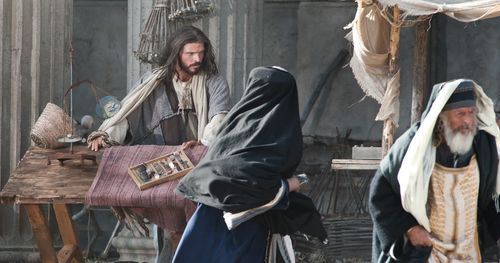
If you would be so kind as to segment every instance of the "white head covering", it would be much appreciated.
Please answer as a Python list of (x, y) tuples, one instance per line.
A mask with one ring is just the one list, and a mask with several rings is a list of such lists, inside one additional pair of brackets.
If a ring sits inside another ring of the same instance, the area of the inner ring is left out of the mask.
[[(414, 136), (403, 159), (397, 176), (400, 187), (400, 191), (403, 208), (414, 216), (420, 225), (430, 232), (430, 226), (428, 217), (426, 211), (426, 204), (428, 197), (428, 187), (431, 174), (435, 163), (436, 147), (432, 145), (432, 137), (434, 128), (439, 115), (449, 98), (461, 82), (466, 81), (465, 79), (459, 79), (441, 84), (441, 88), (429, 111), (422, 121), (420, 126)], [(496, 123), (495, 114), (492, 101), (483, 91), (479, 85), (473, 82), (474, 88), (477, 98), (476, 104), (478, 111), (478, 129), (487, 132), (496, 138), (497, 152), (500, 148), (500, 131)], [(495, 198), (497, 202), (500, 191), (500, 177), (497, 173)]]

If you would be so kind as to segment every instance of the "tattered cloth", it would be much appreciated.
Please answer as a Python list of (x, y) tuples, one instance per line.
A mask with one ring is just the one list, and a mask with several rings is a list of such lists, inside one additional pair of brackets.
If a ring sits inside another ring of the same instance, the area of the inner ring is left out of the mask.
[(400, 71), (389, 73), (389, 65), (390, 33), (391, 25), (381, 13), (391, 6), (397, 5), (401, 9), (403, 21), (407, 16), (429, 15), (437, 13), (442, 13), (458, 21), (469, 22), (500, 16), (500, 2), (496, 0), (423, 0), (418, 1), (412, 0), (357, 0), (358, 4), (356, 16), (346, 28), (353, 30), (345, 37), (353, 42), (353, 53), (350, 63), (353, 73), (359, 85), (366, 95), (372, 97), (381, 105), (375, 120), (391, 120), (397, 127), (399, 118)]
[[(498, 0), (422, 0), (418, 1), (412, 0), (377, 0), (384, 7), (398, 5), (405, 15), (411, 15), (415, 16), (422, 15), (428, 15), (438, 13), (442, 13), (456, 20), (463, 22), (471, 22), (500, 16), (500, 4)], [(362, 1), (366, 2), (368, 1), (364, 0)]]
[[(180, 146), (169, 146), (142, 145), (138, 146), (117, 146), (105, 149), (94, 181), (86, 196), (86, 204), (94, 206), (108, 206), (129, 207), (137, 214), (143, 217), (165, 229), (174, 232), (178, 232), (183, 230), (187, 222), (196, 209), (196, 205), (191, 201), (174, 194), (173, 190), (177, 186), (179, 179), (163, 183), (154, 187), (141, 191), (137, 186), (128, 173), (128, 168), (130, 167), (175, 151), (180, 150)], [(186, 154), (195, 166), (205, 154), (207, 147), (200, 145), (185, 150)]]

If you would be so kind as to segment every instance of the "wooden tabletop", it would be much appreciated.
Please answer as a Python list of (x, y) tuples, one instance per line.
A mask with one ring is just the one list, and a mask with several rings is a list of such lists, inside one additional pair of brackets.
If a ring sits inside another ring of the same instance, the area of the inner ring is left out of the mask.
[[(86, 193), (90, 187), (96, 174), (98, 166), (89, 160), (85, 160), (82, 165), (81, 160), (67, 160), (62, 167), (57, 160), (53, 160), (49, 166), (47, 163), (48, 157), (56, 153), (69, 153), (69, 148), (66, 148), (54, 150), (31, 147), (25, 154), (11, 175), (7, 183), (0, 193), (0, 203), (36, 204), (43, 203), (84, 203)], [(97, 155), (95, 152), (90, 152), (84, 145), (74, 147), (74, 153), (84, 153), (92, 155)], [(99, 162), (102, 151), (98, 153), (97, 160)]]

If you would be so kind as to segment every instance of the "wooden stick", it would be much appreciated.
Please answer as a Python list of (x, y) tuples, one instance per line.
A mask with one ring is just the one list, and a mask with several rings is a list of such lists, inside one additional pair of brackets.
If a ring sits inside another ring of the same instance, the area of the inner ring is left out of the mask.
[(331, 169), (334, 170), (377, 170), (379, 166), (380, 162), (380, 160), (376, 160), (360, 159), (356, 160), (350, 159), (333, 159), (331, 163)]
[[(400, 31), (400, 9), (396, 4), (393, 8), (393, 22), (391, 26), (390, 44), (389, 57), (389, 68), (390, 76), (393, 76), (399, 69), (399, 64), (398, 57), (399, 53)], [(393, 121), (387, 118), (384, 123), (382, 142), (382, 155), (385, 156), (388, 152), (392, 145), (394, 140), (394, 129), (395, 127)]]
[(58, 263), (68, 263), (72, 262), (72, 261), (76, 255), (77, 252), (78, 254), (79, 249), (77, 246), (73, 245), (64, 245), (58, 253), (57, 257), (58, 259)]
[(67, 260), (72, 258), (72, 263), (83, 262), (83, 259), (81, 251), (79, 247), (79, 242), (75, 232), (75, 229), (70, 214), (68, 204), (58, 203), (53, 203), (53, 206), (62, 240), (64, 244), (64, 248), (63, 253), (59, 253), (59, 258)]
[(33, 234), (37, 243), (37, 246), (40, 254), (40, 258), (42, 263), (56, 263), (58, 262), (55, 251), (53, 247), (53, 243), (49, 228), (45, 219), (45, 217), (40, 205), (36, 204), (24, 204), (23, 206), (26, 210), (28, 215), (29, 221), (32, 227)]
[(415, 28), (416, 44), (414, 50), (413, 81), (412, 86), (412, 97), (411, 120), (412, 124), (420, 120), (422, 112), (424, 108), (424, 100), (429, 88), (428, 83), (428, 45), (429, 34), (428, 30), (429, 24), (429, 20), (425, 20), (418, 23)]

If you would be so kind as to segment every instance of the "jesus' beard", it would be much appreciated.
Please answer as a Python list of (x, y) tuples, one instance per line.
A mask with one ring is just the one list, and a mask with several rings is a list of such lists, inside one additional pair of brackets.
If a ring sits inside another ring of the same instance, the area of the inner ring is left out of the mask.
[(464, 134), (458, 130), (454, 131), (450, 126), (449, 121), (446, 115), (441, 115), (441, 119), (443, 122), (443, 131), (445, 140), (452, 153), (455, 154), (462, 155), (468, 152), (472, 147), (474, 137), (477, 133), (477, 129), (476, 124), (472, 124), (471, 131)]
[[(180, 61), (179, 65), (182, 71), (183, 71), (187, 74), (192, 77), (193, 76), (198, 74), (201, 68), (201, 63), (195, 63), (191, 65), (186, 65), (184, 62)], [(192, 67), (196, 67), (198, 68), (192, 69)]]

